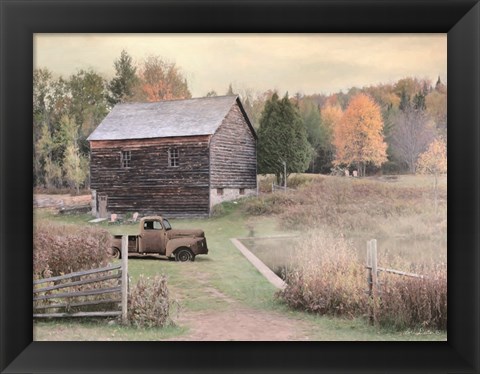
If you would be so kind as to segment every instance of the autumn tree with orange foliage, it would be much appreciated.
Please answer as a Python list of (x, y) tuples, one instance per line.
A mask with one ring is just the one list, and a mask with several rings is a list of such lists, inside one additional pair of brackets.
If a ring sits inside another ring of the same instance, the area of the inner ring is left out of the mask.
[(439, 211), (438, 210), (438, 176), (447, 172), (447, 150), (445, 141), (441, 138), (437, 138), (431, 143), (426, 151), (419, 156), (417, 163), (417, 172), (421, 174), (428, 174), (433, 175), (434, 179), (434, 192), (435, 212)]
[(376, 166), (380, 166), (387, 161), (387, 155), (386, 153), (387, 145), (384, 140), (383, 129), (383, 121), (380, 108), (370, 97), (362, 93), (354, 96), (351, 100), (343, 115), (334, 128), (334, 132), (333, 143), (336, 150), (336, 154), (334, 162), (336, 166), (342, 165), (355, 166), (358, 170), (360, 176), (364, 176), (367, 163), (371, 163)]
[(158, 56), (150, 55), (143, 63), (139, 70), (139, 75), (140, 81), (136, 89), (134, 97), (134, 101), (147, 101), (151, 102), (176, 99), (188, 99), (192, 97), (191, 93), (188, 87), (187, 81), (175, 63), (170, 63), (163, 60)]

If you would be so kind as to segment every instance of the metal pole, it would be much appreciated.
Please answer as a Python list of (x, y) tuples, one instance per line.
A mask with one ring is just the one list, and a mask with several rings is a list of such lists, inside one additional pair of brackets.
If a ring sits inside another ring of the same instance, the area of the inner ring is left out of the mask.
[(284, 187), (286, 193), (287, 187), (287, 178), (286, 165), (286, 161), (283, 161), (284, 169)]

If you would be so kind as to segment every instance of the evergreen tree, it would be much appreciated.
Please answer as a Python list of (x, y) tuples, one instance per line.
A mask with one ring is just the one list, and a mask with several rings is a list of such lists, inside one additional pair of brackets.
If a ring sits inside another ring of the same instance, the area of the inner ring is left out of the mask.
[(414, 96), (413, 102), (413, 106), (415, 110), (419, 110), (423, 111), (426, 110), (425, 96), (421, 91)]
[(320, 159), (319, 155), (324, 145), (324, 140), (326, 139), (325, 128), (322, 126), (320, 114), (318, 107), (311, 101), (301, 101), (299, 102), (297, 97), (297, 102), (300, 107), (300, 114), (306, 130), (308, 142), (309, 142), (313, 149), (311, 161), (311, 166), (310, 170), (315, 173), (320, 168)]
[(308, 167), (312, 153), (312, 149), (307, 138), (307, 133), (297, 110), (286, 95), (281, 101), (276, 93), (267, 101), (261, 116), (258, 132), (258, 170), (260, 174), (264, 174), (271, 173), (276, 175), (277, 183), (282, 184), (282, 176), (284, 172), (284, 161), (286, 164), (287, 176), (293, 172), (304, 172)]
[(127, 101), (134, 95), (134, 88), (138, 81), (136, 74), (136, 69), (133, 65), (131, 56), (123, 49), (120, 56), (114, 63), (116, 73), (114, 78), (109, 82), (108, 87), (109, 92), (108, 99), (109, 104), (113, 106), (118, 103)]
[(410, 108), (410, 95), (407, 94), (405, 90), (402, 90), (400, 98), (399, 110), (404, 111)]

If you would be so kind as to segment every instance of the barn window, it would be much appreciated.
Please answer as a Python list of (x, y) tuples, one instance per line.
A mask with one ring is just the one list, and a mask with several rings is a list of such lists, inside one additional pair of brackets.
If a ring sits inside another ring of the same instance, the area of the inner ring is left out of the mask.
[(245, 188), (240, 188), (239, 190), (239, 194), (242, 195), (246, 194), (245, 193)]
[(121, 166), (124, 168), (129, 168), (131, 165), (131, 151), (122, 151), (121, 154)]
[(223, 196), (224, 192), (224, 189), (222, 188), (217, 188), (217, 195), (219, 196)]
[(170, 148), (168, 151), (168, 158), (169, 166), (172, 167), (178, 167), (179, 155), (178, 149), (174, 148)]

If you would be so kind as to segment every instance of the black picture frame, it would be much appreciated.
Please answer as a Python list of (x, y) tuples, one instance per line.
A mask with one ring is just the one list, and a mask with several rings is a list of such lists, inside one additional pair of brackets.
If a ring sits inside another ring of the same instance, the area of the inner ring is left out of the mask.
[[(474, 0), (410, 1), (387, 0), (237, 1), (156, 1), (104, 0), (92, 1), (0, 0), (1, 53), (0, 168), (0, 275), (1, 279), (0, 322), (0, 369), (2, 373), (110, 373), (194, 373), (269, 373), (423, 372), (436, 373), (480, 373), (480, 363), (479, 225), (480, 73), (480, 4)], [(448, 168), (448, 342), (389, 342), (385, 343), (369, 342), (328, 343), (312, 342), (278, 343), (236, 342), (214, 343), (178, 342), (122, 343), (94, 342), (32, 342), (32, 230), (32, 144), (31, 140), (33, 33), (86, 32), (90, 33), (123, 32), (310, 32), (369, 32), (448, 33)]]

